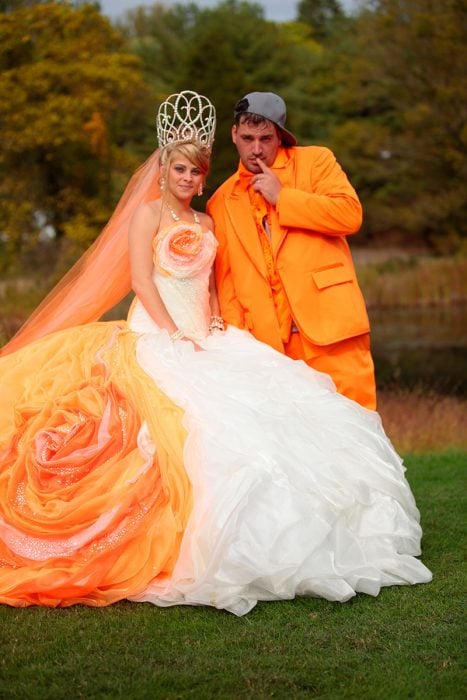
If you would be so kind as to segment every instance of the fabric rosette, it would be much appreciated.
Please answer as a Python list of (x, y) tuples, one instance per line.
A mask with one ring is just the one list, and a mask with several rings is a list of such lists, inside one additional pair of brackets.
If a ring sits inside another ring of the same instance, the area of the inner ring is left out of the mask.
[(199, 225), (180, 222), (164, 231), (161, 236), (156, 236), (155, 243), (155, 264), (158, 270), (172, 276), (180, 278), (192, 277), (199, 273), (205, 266), (211, 262), (214, 256), (217, 243), (213, 235), (209, 232), (203, 232)]
[[(176, 407), (149, 382), (134, 360), (134, 337), (113, 323), (98, 323), (53, 334), (0, 361), (2, 388), (10, 411), (0, 410), (0, 602), (19, 606), (38, 604), (54, 607), (81, 603), (105, 606), (145, 588), (155, 577), (169, 575), (178, 555), (179, 543), (190, 508), (191, 494), (181, 461), (184, 437)], [(158, 430), (168, 434), (181, 451), (177, 458), (172, 444), (169, 454), (159, 442)], [(159, 403), (161, 428), (155, 428), (148, 413)]]

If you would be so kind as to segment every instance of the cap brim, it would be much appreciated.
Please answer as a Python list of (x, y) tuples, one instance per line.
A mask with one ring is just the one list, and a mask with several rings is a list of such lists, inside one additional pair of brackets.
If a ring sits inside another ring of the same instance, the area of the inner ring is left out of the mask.
[(297, 145), (297, 141), (293, 134), (285, 129), (281, 127), (279, 127), (282, 137), (282, 145), (288, 147), (296, 146)]

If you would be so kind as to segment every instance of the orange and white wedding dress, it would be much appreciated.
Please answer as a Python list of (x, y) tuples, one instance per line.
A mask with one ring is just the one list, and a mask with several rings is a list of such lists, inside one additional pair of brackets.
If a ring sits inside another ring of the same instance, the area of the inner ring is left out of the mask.
[(290, 599), (299, 594), (344, 602), (359, 592), (377, 595), (382, 586), (428, 582), (432, 575), (419, 559), (421, 532), (418, 511), (401, 462), (384, 433), (378, 415), (337, 394), (330, 378), (286, 357), (234, 327), (209, 336), (209, 276), (216, 249), (215, 237), (196, 226), (176, 223), (157, 234), (154, 245), (154, 281), (176, 325), (205, 349), (197, 352), (188, 341), (174, 341), (156, 326), (137, 299), (126, 322), (96, 322), (52, 333), (0, 359), (0, 602), (12, 605), (68, 606), (76, 603), (103, 606), (125, 598), (159, 605), (192, 604), (216, 606), (242, 616), (260, 600)]

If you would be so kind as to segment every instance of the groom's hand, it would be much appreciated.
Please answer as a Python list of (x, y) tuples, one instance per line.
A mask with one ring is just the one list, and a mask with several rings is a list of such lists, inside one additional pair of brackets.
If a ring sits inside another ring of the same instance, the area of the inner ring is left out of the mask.
[(252, 184), (255, 191), (260, 192), (265, 199), (271, 204), (276, 204), (282, 187), (282, 185), (280, 181), (273, 171), (268, 167), (258, 158), (257, 163), (262, 172), (255, 175), (252, 179)]

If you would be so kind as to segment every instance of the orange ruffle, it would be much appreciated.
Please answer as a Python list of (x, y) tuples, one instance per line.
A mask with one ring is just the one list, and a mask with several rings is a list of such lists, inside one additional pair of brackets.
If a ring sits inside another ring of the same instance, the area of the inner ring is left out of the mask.
[(178, 556), (181, 539), (191, 510), (191, 487), (182, 462), (185, 431), (182, 426), (182, 411), (169, 400), (142, 371), (135, 359), (136, 336), (127, 330), (124, 323), (95, 323), (54, 333), (0, 360), (1, 393), (0, 420), (0, 602), (16, 606), (36, 604), (54, 607), (82, 603), (100, 607), (140, 592), (156, 577), (169, 577)]

